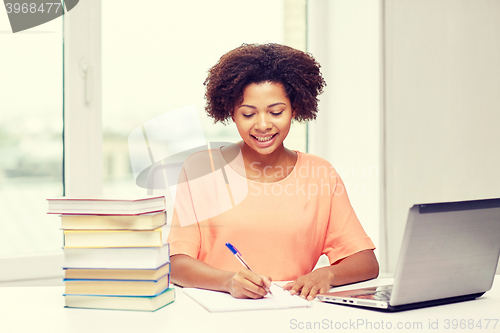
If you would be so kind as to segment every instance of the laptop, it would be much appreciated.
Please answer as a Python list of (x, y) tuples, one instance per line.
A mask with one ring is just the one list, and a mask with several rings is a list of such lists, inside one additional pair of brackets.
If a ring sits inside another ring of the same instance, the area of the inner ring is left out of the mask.
[(394, 280), (392, 285), (318, 294), (317, 298), (321, 301), (388, 311), (398, 311), (475, 299), (490, 289), (493, 282), (500, 254), (500, 198), (492, 199), (415, 205), (410, 209)]

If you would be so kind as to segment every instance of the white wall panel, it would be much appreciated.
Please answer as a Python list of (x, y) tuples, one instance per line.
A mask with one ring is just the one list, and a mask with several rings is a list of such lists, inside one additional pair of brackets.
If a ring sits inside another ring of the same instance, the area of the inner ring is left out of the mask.
[(350, 200), (363, 226), (378, 248), (376, 252), (380, 259), (379, 249), (382, 248), (379, 230), (380, 226), (382, 201), (382, 157), (381, 70), (381, 1), (365, 0), (352, 0), (348, 1), (334, 0), (313, 0), (308, 2), (308, 49), (322, 66), (322, 72), (327, 83), (324, 94), (320, 96), (320, 109), (317, 120), (310, 123), (309, 151), (326, 159), (336, 168), (346, 185)]
[(386, 102), (387, 182), (387, 232), (389, 244), (389, 270), (394, 271), (409, 207), (418, 203), (500, 197), (500, 102), (500, 1), (490, 0), (386, 0), (385, 5), (385, 62), (386, 74), (385, 98)]

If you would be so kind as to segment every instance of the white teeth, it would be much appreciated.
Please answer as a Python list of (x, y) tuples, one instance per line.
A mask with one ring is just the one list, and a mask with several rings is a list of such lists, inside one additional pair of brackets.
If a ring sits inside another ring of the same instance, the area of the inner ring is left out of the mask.
[(274, 136), (270, 136), (268, 137), (255, 137), (259, 142), (263, 142), (270, 141), (273, 137)]

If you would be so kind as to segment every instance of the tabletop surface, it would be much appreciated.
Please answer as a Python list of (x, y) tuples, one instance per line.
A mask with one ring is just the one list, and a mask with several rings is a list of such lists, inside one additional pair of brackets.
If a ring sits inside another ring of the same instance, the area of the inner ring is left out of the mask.
[[(311, 307), (277, 310), (210, 313), (184, 294), (181, 288), (176, 287), (176, 301), (169, 305), (155, 312), (145, 312), (64, 308), (63, 287), (8, 287), (0, 288), (0, 333), (18, 332), (47, 332), (56, 333), (87, 332), (91, 333), (102, 332), (229, 332), (253, 332), (342, 331), (378, 331), (390, 329), (397, 331), (441, 332), (446, 331), (454, 332), (458, 331), (469, 332), (475, 331), (500, 332), (500, 284), (497, 280), (492, 289), (476, 300), (394, 313), (388, 313), (327, 303), (316, 300), (312, 301)], [(392, 279), (377, 279), (353, 285), (336, 288), (331, 290), (351, 289), (353, 287), (392, 283)]]

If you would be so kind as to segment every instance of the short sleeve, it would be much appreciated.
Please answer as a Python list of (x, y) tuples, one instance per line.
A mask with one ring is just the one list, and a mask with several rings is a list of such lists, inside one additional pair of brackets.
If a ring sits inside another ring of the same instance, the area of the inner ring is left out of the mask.
[(339, 175), (334, 170), (332, 179), (334, 191), (333, 189), (331, 196), (330, 214), (325, 242), (324, 244), (323, 253), (329, 257), (330, 265), (342, 259), (361, 251), (375, 248), (374, 244), (364, 230), (355, 213), (349, 201), (345, 186)]
[[(198, 223), (186, 223), (186, 218), (190, 221), (196, 221), (196, 219), (189, 190), (188, 182), (185, 181), (186, 176), (183, 168), (180, 175), (175, 197), (175, 202), (174, 209), (170, 231), (167, 242), (170, 244), (170, 255), (181, 254), (185, 254), (198, 259), (201, 243), (201, 236)], [(180, 218), (184, 219), (184, 223), (180, 223)]]

